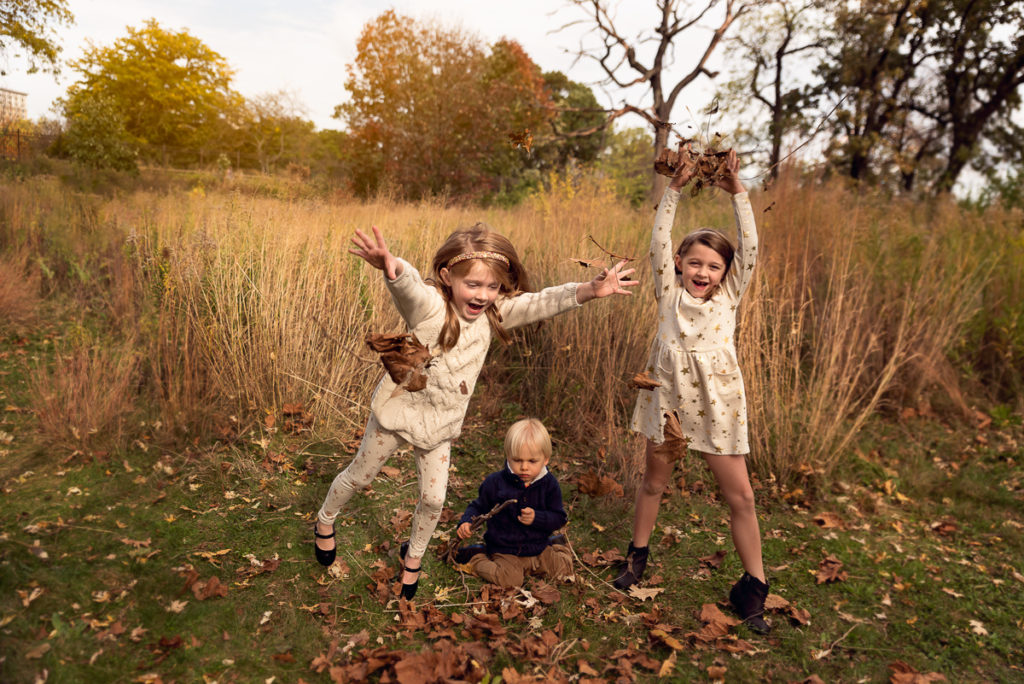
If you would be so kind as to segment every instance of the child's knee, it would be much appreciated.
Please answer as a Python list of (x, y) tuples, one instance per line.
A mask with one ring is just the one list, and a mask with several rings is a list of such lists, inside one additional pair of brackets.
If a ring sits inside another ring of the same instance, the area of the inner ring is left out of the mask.
[(573, 575), (571, 552), (565, 547), (560, 547), (553, 553), (551, 575), (555, 578), (564, 578)]
[(753, 514), (755, 511), (755, 499), (753, 490), (748, 482), (727, 492), (724, 497), (728, 505), (733, 513), (748, 514)]
[(523, 583), (524, 577), (521, 569), (508, 562), (504, 562), (499, 558), (493, 558), (483, 554), (479, 554), (473, 558), (469, 564), (474, 573), (483, 581), (505, 587), (514, 586), (519, 586)]
[(445, 492), (436, 493), (430, 492), (424, 492), (421, 496), (419, 502), (419, 507), (420, 511), (426, 514), (434, 516), (438, 516), (443, 508), (445, 497)]
[(643, 495), (652, 497), (656, 496), (660, 497), (666, 489), (668, 482), (668, 478), (659, 477), (646, 473), (642, 481), (640, 487)]

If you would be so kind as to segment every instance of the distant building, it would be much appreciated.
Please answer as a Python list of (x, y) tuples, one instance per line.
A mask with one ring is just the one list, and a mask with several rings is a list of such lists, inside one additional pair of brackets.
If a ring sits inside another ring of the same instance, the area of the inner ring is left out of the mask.
[(27, 118), (26, 93), (11, 90), (4, 88), (0, 88), (0, 125), (6, 125), (18, 121), (23, 120)]

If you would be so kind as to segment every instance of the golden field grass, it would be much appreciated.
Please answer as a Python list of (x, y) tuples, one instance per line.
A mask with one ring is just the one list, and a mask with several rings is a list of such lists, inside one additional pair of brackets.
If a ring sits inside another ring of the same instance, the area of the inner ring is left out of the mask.
[[(559, 181), (514, 209), (451, 208), (438, 203), (402, 204), (385, 198), (363, 203), (271, 198), (197, 185), (191, 192), (125, 191), (105, 197), (72, 191), (51, 179), (5, 185), (0, 232), (5, 277), (0, 297), (11, 331), (30, 324), (32, 307), (63, 306), (77, 323), (50, 366), (40, 365), (33, 380), (45, 439), (76, 450), (126, 442), (140, 414), (152, 420), (167, 443), (228, 434), (294, 403), (314, 412), (321, 435), (340, 434), (360, 428), (380, 369), (362, 340), (367, 333), (402, 329), (379, 273), (346, 252), (354, 229), (380, 226), (392, 250), (424, 272), (435, 249), (451, 230), (482, 220), (511, 237), (537, 288), (595, 275), (575, 259), (611, 259), (601, 251), (634, 257), (640, 283), (633, 296), (600, 301), (520, 334), (509, 348), (495, 343), (474, 401), (495, 417), (508, 404), (546, 420), (572, 452), (605, 454), (604, 467), (628, 480), (635, 476), (639, 444), (626, 428), (635, 393), (628, 380), (641, 368), (655, 324), (646, 251), (654, 206), (633, 210), (598, 182)], [(1014, 240), (1020, 241), (1019, 216), (997, 210), (973, 212), (951, 202), (922, 204), (788, 180), (752, 194), (761, 245), (756, 278), (742, 305), (738, 342), (752, 425), (752, 461), (761, 476), (783, 483), (807, 474), (826, 477), (845, 456), (852, 438), (872, 413), (908, 409), (971, 416), (965, 394), (976, 358), (951, 359), (991, 300), (1019, 301), (1021, 285), (996, 276), (1012, 270)], [(715, 226), (731, 235), (734, 223), (727, 197), (709, 191), (681, 203), (676, 222), (677, 240), (692, 226)]]

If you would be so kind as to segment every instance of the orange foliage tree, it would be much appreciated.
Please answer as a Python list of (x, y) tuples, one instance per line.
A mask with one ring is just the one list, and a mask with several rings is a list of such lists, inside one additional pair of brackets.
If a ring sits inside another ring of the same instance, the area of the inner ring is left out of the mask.
[(347, 89), (352, 98), (335, 109), (335, 116), (345, 121), (349, 130), (350, 176), (357, 192), (366, 196), (386, 186), (403, 197), (416, 198), (444, 194), (461, 200), (494, 192), (529, 165), (532, 132), (540, 130), (554, 115), (551, 95), (538, 68), (517, 42), (502, 40), (489, 47), (463, 31), (415, 21), (390, 9), (368, 23), (359, 37), (355, 62), (348, 67)]

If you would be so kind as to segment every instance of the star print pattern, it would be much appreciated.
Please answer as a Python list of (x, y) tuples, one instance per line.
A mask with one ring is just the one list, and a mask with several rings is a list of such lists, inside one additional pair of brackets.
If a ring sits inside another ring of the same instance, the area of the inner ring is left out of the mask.
[[(438, 522), (446, 495), (451, 440), (460, 434), (464, 417), (491, 340), (490, 324), (484, 315), (473, 321), (461, 321), (458, 341), (452, 349), (443, 352), (436, 343), (446, 317), (445, 303), (436, 288), (425, 283), (417, 270), (402, 259), (402, 273), (393, 280), (385, 280), (393, 301), (409, 331), (436, 353), (427, 374), (427, 386), (419, 392), (396, 391), (395, 382), (385, 372), (371, 399), (371, 412), (359, 450), (350, 465), (335, 478), (318, 514), (319, 522), (331, 526), (339, 512), (355, 493), (369, 485), (391, 455), (403, 447), (411, 446), (415, 456), (420, 496), (411, 522), (409, 556), (421, 559)], [(495, 304), (505, 328), (512, 329), (540, 321), (579, 307), (576, 297), (577, 283), (566, 283), (537, 292), (499, 298)]]
[[(372, 413), (369, 419), (357, 454), (347, 468), (337, 475), (318, 514), (319, 522), (332, 527), (338, 514), (355, 493), (369, 486), (390, 457), (408, 444), (399, 435), (380, 426)], [(413, 558), (422, 558), (427, 548), (428, 543), (438, 523), (445, 499), (450, 461), (450, 442), (445, 442), (432, 449), (412, 448), (420, 483), (420, 496), (411, 523), (408, 555)]]
[(671, 230), (680, 194), (668, 189), (659, 207), (652, 232), (650, 256), (659, 316), (659, 327), (651, 348), (647, 364), (653, 378), (662, 385), (651, 390), (640, 390), (630, 426), (657, 444), (663, 443), (665, 414), (675, 412), (691, 449), (706, 453), (746, 454), (749, 448), (744, 386), (733, 341), (739, 302), (751, 279), (757, 255), (757, 236), (753, 213), (747, 192), (732, 196), (737, 235), (733, 263), (714, 296), (707, 301), (695, 298), (682, 287), (672, 270), (673, 248)]

